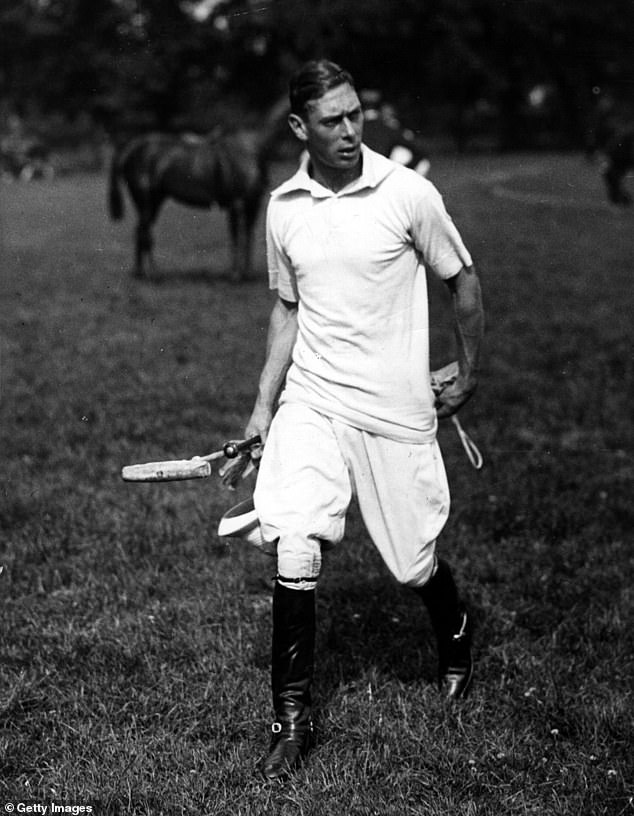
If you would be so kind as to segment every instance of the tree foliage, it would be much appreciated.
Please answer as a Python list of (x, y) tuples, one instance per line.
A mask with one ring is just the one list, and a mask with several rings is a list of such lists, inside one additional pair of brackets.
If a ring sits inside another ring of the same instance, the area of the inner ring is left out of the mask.
[(594, 90), (607, 87), (625, 96), (633, 81), (631, 57), (634, 34), (634, 0), (557, 0), (412, 0), (191, 0), (0, 0), (0, 91), (5, 104), (18, 111), (58, 112), (72, 118), (83, 112), (114, 127), (131, 114), (161, 128), (187, 123), (203, 127), (228, 99), (247, 110), (260, 111), (283, 93), (288, 72), (304, 59), (327, 55), (349, 67), (362, 87), (376, 87), (412, 113), (413, 126), (440, 115), (457, 136), (483, 104), (498, 114), (502, 144), (519, 144), (526, 127), (526, 107), (531, 89), (541, 85), (555, 102), (551, 126), (570, 143), (580, 134)]

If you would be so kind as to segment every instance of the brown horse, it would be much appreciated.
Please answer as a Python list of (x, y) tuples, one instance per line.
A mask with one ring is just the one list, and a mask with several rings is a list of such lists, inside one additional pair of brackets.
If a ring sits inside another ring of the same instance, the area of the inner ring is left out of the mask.
[(119, 180), (124, 179), (138, 215), (135, 242), (135, 262), (133, 275), (144, 278), (154, 267), (152, 230), (162, 205), (169, 198), (191, 207), (208, 208), (215, 204), (227, 211), (232, 245), (232, 279), (237, 282), (247, 278), (251, 269), (252, 239), (255, 223), (263, 196), (268, 187), (268, 165), (283, 111), (278, 103), (267, 118), (265, 127), (259, 133), (243, 130), (227, 134), (218, 130), (208, 135), (150, 133), (136, 137), (115, 151), (110, 170), (109, 207), (111, 217), (117, 221), (124, 215), (124, 201)]

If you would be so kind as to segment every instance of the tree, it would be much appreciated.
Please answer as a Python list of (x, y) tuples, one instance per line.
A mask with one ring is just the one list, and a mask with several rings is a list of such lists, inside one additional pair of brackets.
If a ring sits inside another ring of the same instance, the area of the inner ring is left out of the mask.
[(72, 117), (83, 111), (101, 119), (142, 118), (155, 127), (172, 127), (213, 118), (227, 101), (257, 114), (284, 93), (289, 72), (306, 58), (329, 56), (352, 70), (361, 87), (377, 87), (409, 114), (413, 126), (426, 126), (434, 117), (464, 142), (467, 138), (473, 111), (483, 104), (498, 114), (499, 144), (506, 148), (521, 145), (538, 114), (536, 87), (551, 89), (543, 96), (552, 102), (548, 127), (557, 131), (562, 144), (574, 144), (583, 130), (593, 89), (609, 86), (616, 97), (628, 94), (633, 85), (631, 56), (634, 36), (634, 0), (558, 0), (470, 0), (392, 0), (180, 0), (0, 0), (0, 93), (15, 108), (62, 112)]

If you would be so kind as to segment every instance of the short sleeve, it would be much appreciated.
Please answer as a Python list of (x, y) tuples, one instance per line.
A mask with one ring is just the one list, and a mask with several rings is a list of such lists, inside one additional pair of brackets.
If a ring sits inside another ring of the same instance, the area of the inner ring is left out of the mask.
[(279, 297), (290, 302), (297, 302), (299, 298), (297, 290), (296, 277), (290, 260), (283, 247), (280, 212), (275, 200), (271, 200), (268, 205), (266, 217), (266, 238), (267, 260), (270, 289), (277, 290)]
[(471, 266), (472, 259), (452, 219), (446, 210), (442, 197), (436, 187), (425, 179), (420, 179), (423, 183), (415, 194), (411, 204), (412, 210), (411, 222), (412, 238), (417, 249), (421, 254), (426, 267), (434, 272), (440, 279), (448, 279), (457, 274), (463, 266)]

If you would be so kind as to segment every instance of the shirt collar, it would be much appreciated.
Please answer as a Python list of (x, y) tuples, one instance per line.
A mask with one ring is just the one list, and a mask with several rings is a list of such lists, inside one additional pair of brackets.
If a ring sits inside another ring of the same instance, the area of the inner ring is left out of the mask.
[(301, 156), (298, 170), (292, 177), (272, 191), (271, 196), (275, 198), (300, 191), (307, 192), (315, 198), (323, 198), (351, 194), (367, 188), (374, 188), (388, 176), (398, 165), (362, 144), (362, 157), (363, 163), (361, 176), (337, 193), (335, 193), (314, 180), (309, 174), (309, 156), (306, 150)]

